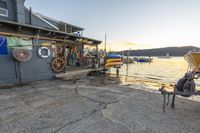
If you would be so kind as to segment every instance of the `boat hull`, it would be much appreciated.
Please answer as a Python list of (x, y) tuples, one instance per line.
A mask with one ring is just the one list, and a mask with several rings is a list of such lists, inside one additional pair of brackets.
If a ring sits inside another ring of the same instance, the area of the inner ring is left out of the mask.
[(112, 58), (114, 59), (107, 59), (106, 61), (107, 63), (114, 62), (122, 62), (122, 60), (120, 59), (116, 59)]
[(107, 58), (106, 62), (105, 67), (119, 67), (123, 65), (122, 60), (122, 59), (121, 55), (111, 54), (107, 57)]
[(124, 64), (121, 62), (109, 62), (108, 64), (107, 62), (105, 66), (108, 67), (123, 66), (122, 65)]

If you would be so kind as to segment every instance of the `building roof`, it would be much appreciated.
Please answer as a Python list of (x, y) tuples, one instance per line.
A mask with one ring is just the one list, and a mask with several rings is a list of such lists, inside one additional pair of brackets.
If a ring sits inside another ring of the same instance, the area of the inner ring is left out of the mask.
[[(84, 29), (84, 28), (73, 25), (68, 23), (64, 22), (51, 18), (39, 13), (31, 11), (31, 9), (29, 9), (25, 7), (25, 10), (29, 12), (30, 14), (30, 11), (32, 16), (33, 15), (45, 23), (49, 26), (53, 28), (51, 29), (60, 30), (61, 30), (59, 26), (62, 25), (67, 26), (72, 28), (72, 32), (74, 32), (83, 31)], [(55, 24), (56, 22), (56, 26)]]
[(77, 43), (81, 43), (91, 45), (97, 45), (101, 43), (103, 41), (93, 39), (86, 37), (84, 37), (68, 33), (57, 30), (54, 30), (40, 27), (26, 24), (21, 24), (16, 22), (4, 20), (0, 20), (0, 26), (3, 25), (9, 25), (18, 27), (22, 27), (31, 29), (43, 31), (47, 32), (51, 32), (60, 35), (58, 36), (63, 36), (63, 39), (73, 41)]
[(59, 23), (61, 22), (66, 24), (67, 25), (71, 26), (80, 30), (84, 30), (84, 28), (77, 26), (76, 26), (72, 24), (71, 24), (61, 21), (48, 17), (42, 14), (36, 12), (35, 14), (39, 15), (39, 16), (48, 20), (49, 20)]

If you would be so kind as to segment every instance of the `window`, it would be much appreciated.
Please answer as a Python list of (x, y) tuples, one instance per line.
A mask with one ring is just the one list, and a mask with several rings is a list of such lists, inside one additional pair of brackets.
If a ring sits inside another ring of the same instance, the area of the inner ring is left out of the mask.
[(2, 1), (0, 0), (0, 8), (7, 9), (7, 3), (4, 1)]
[(8, 17), (7, 3), (4, 1), (0, 0), (0, 16)]

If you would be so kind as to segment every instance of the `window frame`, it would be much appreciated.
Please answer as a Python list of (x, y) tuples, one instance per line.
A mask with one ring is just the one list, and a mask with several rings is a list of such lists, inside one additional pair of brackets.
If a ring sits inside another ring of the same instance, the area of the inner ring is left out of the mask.
[(6, 5), (4, 6), (6, 7), (1, 7), (0, 5), (0, 8), (7, 9), (8, 9), (8, 5), (6, 1), (0, 0), (0, 4), (1, 2)]
[(1, 14), (0, 12), (0, 16), (7, 17), (8, 17), (8, 9), (5, 9), (0, 7), (0, 10), (3, 10), (7, 13), (5, 14)]

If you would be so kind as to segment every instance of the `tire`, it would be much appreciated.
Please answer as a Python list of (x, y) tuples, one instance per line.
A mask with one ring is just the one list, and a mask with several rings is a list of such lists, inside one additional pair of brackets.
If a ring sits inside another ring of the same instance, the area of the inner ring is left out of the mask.
[[(189, 83), (185, 83), (183, 87), (184, 92), (195, 92), (195, 84), (194, 80), (191, 80)], [(189, 97), (192, 95), (181, 95), (185, 97)]]
[[(191, 80), (189, 81), (191, 82), (187, 82), (187, 78), (184, 77), (182, 78), (177, 82), (176, 86), (178, 91), (181, 92), (195, 92), (195, 83), (193, 79)], [(185, 97), (189, 97), (192, 95), (181, 95), (181, 96)]]
[(184, 92), (183, 87), (187, 80), (188, 79), (184, 77), (180, 79), (179, 80), (176, 85), (178, 91), (183, 92), (183, 90)]

